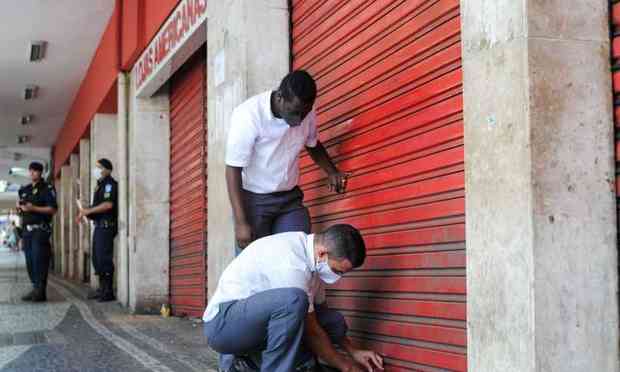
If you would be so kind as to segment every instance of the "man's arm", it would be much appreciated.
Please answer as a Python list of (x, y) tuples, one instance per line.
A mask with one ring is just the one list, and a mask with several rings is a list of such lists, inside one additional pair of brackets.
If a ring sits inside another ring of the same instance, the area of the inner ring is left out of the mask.
[(363, 370), (354, 362), (338, 352), (332, 344), (327, 334), (319, 324), (315, 312), (307, 313), (305, 324), (305, 328), (304, 341), (314, 354), (323, 360), (329, 365), (338, 369), (344, 372), (362, 372)]
[(244, 248), (252, 242), (253, 234), (251, 227), (248, 223), (243, 205), (242, 188), (242, 168), (230, 166), (226, 165), (226, 180), (229, 197), (231, 204), (235, 221), (235, 236), (240, 248)]
[(306, 147), (307, 150), (314, 162), (322, 168), (326, 173), (330, 174), (334, 173), (339, 172), (325, 148), (320, 141), (317, 141), (316, 147)]
[(347, 174), (340, 172), (327, 152), (325, 148), (320, 141), (317, 141), (316, 147), (305, 147), (314, 162), (328, 174), (330, 191), (335, 191), (338, 193), (343, 193), (346, 191), (347, 179)]
[(26, 212), (31, 212), (50, 215), (54, 215), (56, 212), (56, 208), (48, 206), (35, 206), (31, 204), (28, 204), (24, 207), (23, 205), (21, 209)]
[(21, 206), (21, 210), (25, 212), (31, 212), (49, 215), (54, 215), (57, 211), (57, 206), (55, 190), (52, 186), (49, 186), (48, 189), (45, 189), (43, 197), (46, 205), (44, 206), (36, 206), (29, 202)]
[(87, 208), (83, 210), (85, 216), (89, 216), (89, 215), (105, 213), (113, 209), (114, 205), (112, 202), (104, 202), (95, 207), (91, 208)]
[(94, 207), (90, 208), (81, 208), (77, 218), (78, 221), (84, 217), (88, 217), (93, 215), (100, 214), (108, 212), (114, 208), (115, 203), (117, 203), (117, 195), (118, 189), (117, 184), (113, 182), (110, 182), (102, 185), (104, 192), (102, 202), (98, 205)]

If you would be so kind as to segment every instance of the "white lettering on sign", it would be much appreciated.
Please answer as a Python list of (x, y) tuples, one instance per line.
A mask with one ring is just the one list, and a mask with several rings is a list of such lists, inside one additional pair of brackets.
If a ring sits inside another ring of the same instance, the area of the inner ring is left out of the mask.
[(176, 52), (182, 41), (194, 32), (202, 23), (206, 19), (207, 11), (207, 0), (183, 0), (177, 7), (159, 32), (141, 56), (136, 65), (136, 86), (139, 91), (146, 81), (154, 74), (165, 59)]

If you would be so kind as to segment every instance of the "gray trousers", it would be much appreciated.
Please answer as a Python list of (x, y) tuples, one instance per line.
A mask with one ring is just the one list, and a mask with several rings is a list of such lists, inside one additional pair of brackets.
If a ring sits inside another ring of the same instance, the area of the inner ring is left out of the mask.
[[(262, 356), (260, 372), (290, 372), (295, 370), (295, 366), (299, 365), (312, 358), (312, 354), (302, 343), (305, 319), (308, 309), (308, 296), (303, 290), (296, 288), (283, 288), (265, 291), (245, 299), (221, 304), (217, 316), (203, 326), (210, 347), (221, 354), (220, 369), (227, 372), (232, 365), (235, 355), (245, 355), (260, 352)], [(347, 327), (344, 318), (340, 313), (319, 305), (315, 310), (320, 325), (325, 329), (333, 343), (339, 344), (346, 335)]]

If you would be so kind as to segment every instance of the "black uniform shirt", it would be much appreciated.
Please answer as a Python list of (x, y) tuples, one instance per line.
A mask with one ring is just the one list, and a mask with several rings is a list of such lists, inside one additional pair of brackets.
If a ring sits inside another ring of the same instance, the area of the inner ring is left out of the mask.
[(107, 212), (89, 215), (91, 216), (88, 217), (96, 221), (100, 221), (117, 222), (118, 190), (118, 186), (117, 181), (110, 176), (108, 176), (98, 180), (93, 199), (92, 207), (96, 207), (105, 202), (109, 202), (113, 204), (113, 208)]
[[(52, 185), (42, 180), (35, 185), (30, 184), (21, 187), (18, 192), (20, 202), (26, 203), (30, 203), (35, 206), (40, 207), (50, 207), (57, 209), (56, 193), (53, 185)], [(50, 223), (52, 219), (52, 215), (33, 212), (22, 212), (22, 223), (25, 225), (36, 225), (46, 223)]]

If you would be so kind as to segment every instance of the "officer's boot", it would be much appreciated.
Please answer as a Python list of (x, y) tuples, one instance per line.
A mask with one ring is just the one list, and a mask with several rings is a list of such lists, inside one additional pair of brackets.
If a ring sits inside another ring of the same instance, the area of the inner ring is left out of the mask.
[(47, 280), (43, 280), (41, 288), (43, 297), (43, 301), (47, 301)]
[(100, 299), (103, 291), (103, 285), (104, 287), (103, 281), (104, 283), (103, 275), (98, 275), (98, 280), (99, 284), (98, 287), (95, 291), (88, 294), (87, 297), (89, 300), (94, 299)]
[(104, 278), (102, 294), (98, 301), (99, 302), (105, 302), (114, 301), (115, 297), (113, 291), (113, 275), (108, 273), (102, 275), (103, 279)]
[(33, 296), (35, 292), (35, 290), (33, 289), (21, 298), (22, 301), (32, 301)]
[(42, 284), (39, 288), (35, 288), (33, 294), (31, 302), (44, 302), (47, 300), (46, 297), (46, 288), (45, 284)]

